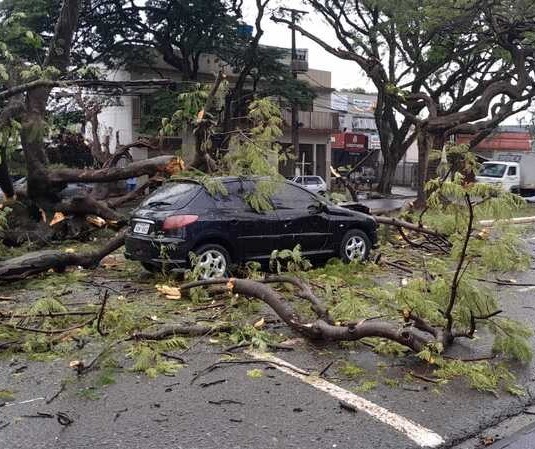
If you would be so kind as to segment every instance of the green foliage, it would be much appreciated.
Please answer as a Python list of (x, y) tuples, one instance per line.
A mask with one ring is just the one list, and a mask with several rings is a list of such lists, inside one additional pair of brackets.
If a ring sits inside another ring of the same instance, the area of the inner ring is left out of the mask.
[(103, 387), (114, 384), (116, 382), (114, 374), (115, 374), (115, 369), (111, 367), (107, 367), (100, 371), (99, 375), (96, 381), (96, 385), (99, 387)]
[(457, 360), (448, 360), (438, 359), (439, 368), (434, 371), (434, 375), (439, 378), (445, 380), (449, 380), (461, 376), (467, 379), (470, 387), (480, 391), (489, 392), (497, 395), (501, 387), (510, 393), (516, 395), (521, 395), (525, 394), (521, 387), (515, 384), (515, 377), (504, 364), (493, 365), (486, 361), (474, 362), (465, 362)]
[(505, 354), (518, 361), (527, 362), (532, 359), (532, 350), (528, 338), (532, 336), (533, 332), (516, 321), (505, 318), (496, 318), (491, 321), (489, 325), (493, 328), (495, 335), (493, 350), (495, 353)]
[(14, 392), (10, 390), (3, 389), (1, 390), (0, 391), (0, 400), (7, 401), (13, 401), (15, 398), (15, 396)]
[(163, 117), (161, 120), (161, 127), (159, 133), (161, 136), (174, 135), (192, 126), (196, 123), (198, 114), (204, 107), (210, 91), (210, 84), (196, 84), (191, 90), (178, 94), (176, 98), (176, 103), (173, 115), (169, 118)]
[(275, 271), (280, 274), (283, 271), (296, 272), (305, 271), (311, 268), (311, 264), (307, 259), (302, 256), (301, 247), (298, 243), (293, 250), (286, 249), (282, 250), (273, 250), (270, 257), (270, 269)]
[(406, 347), (396, 342), (391, 341), (386, 339), (376, 338), (369, 338), (365, 341), (373, 345), (373, 351), (378, 354), (386, 356), (401, 357), (406, 355), (410, 350)]
[(219, 195), (222, 196), (227, 196), (228, 192), (226, 188), (221, 179), (207, 176), (202, 176), (199, 178), (197, 178), (202, 185), (206, 188), (210, 195), (215, 197)]
[(360, 377), (366, 373), (364, 369), (353, 363), (346, 360), (338, 370), (340, 374), (346, 377), (351, 379), (355, 379)]
[(57, 299), (52, 297), (44, 297), (34, 302), (34, 304), (29, 308), (28, 313), (31, 315), (46, 315), (52, 313), (56, 313), (67, 312), (67, 308)]
[(91, 386), (89, 387), (82, 388), (78, 390), (78, 395), (82, 398), (86, 400), (94, 401), (100, 399), (100, 395), (96, 388), (96, 387)]
[(257, 379), (263, 377), (263, 371), (260, 369), (253, 369), (247, 371), (247, 376), (253, 379)]
[(387, 378), (383, 378), (382, 381), (385, 385), (391, 388), (394, 388), (399, 386), (400, 385), (400, 381), (397, 379)]
[(531, 261), (531, 257), (522, 242), (521, 231), (511, 226), (498, 226), (492, 228), (492, 234), (487, 238), (481, 238), (473, 241), (471, 247), (471, 251), (476, 254), (481, 265), (492, 271), (516, 271), (528, 269)]
[(7, 207), (2, 207), (4, 208), (0, 208), (0, 235), (2, 235), (2, 230), (3, 232), (6, 228), (7, 230), (8, 222), (8, 217), (12, 210), (11, 208)]
[(278, 342), (276, 336), (269, 332), (258, 329), (251, 325), (246, 325), (234, 330), (229, 336), (230, 341), (236, 345), (249, 345), (261, 351), (266, 351), (270, 346)]
[(332, 291), (327, 291), (327, 298), (336, 299), (332, 301), (334, 304), (330, 311), (332, 317), (337, 321), (353, 321), (362, 319), (371, 316), (374, 310), (365, 299), (358, 296), (358, 293), (353, 292), (349, 289), (336, 290), (336, 294), (333, 294)]
[(161, 374), (167, 375), (176, 373), (181, 366), (181, 365), (173, 361), (166, 360), (161, 354), (161, 346), (157, 343), (140, 343), (132, 346), (128, 354), (133, 360), (132, 370), (135, 372), (140, 372), (144, 373), (149, 377), (153, 378)]
[(364, 381), (356, 387), (355, 386), (352, 390), (355, 392), (360, 393), (368, 392), (375, 389), (378, 385), (378, 381), (374, 380), (367, 380), (365, 381)]
[(229, 147), (229, 151), (224, 160), (229, 175), (241, 177), (258, 176), (267, 177), (256, 182), (256, 188), (252, 191), (247, 192), (244, 197), (245, 201), (257, 212), (274, 209), (270, 199), (280, 186), (278, 182), (283, 180), (278, 171), (279, 163), (284, 157), (281, 151), (281, 146), (276, 142), (282, 135), (282, 118), (280, 109), (274, 102), (268, 99), (260, 99), (251, 102), (248, 108), (248, 113), (247, 117), (251, 124), (251, 128), (247, 131), (240, 131), (232, 137)]

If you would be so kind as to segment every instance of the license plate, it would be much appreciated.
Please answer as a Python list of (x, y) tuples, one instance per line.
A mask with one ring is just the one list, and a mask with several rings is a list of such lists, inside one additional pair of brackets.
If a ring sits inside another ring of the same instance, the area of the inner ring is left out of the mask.
[(147, 223), (139, 222), (135, 224), (134, 229), (134, 233), (143, 234), (148, 234), (149, 229), (150, 227), (150, 223)]

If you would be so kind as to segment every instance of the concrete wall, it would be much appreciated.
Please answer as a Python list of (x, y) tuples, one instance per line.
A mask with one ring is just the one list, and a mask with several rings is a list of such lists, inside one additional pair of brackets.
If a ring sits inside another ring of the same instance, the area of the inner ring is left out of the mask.
[[(330, 134), (313, 134), (302, 131), (299, 136), (300, 146), (305, 154), (305, 161), (307, 165), (307, 169), (313, 174), (323, 177), (329, 187), (331, 175), (330, 173), (331, 157), (331, 143)], [(291, 135), (287, 130), (279, 140), (284, 145), (288, 146), (291, 142)], [(295, 165), (298, 165), (302, 160), (298, 160)]]
[[(99, 123), (99, 127), (98, 132), (102, 142), (107, 134), (110, 136), (110, 149), (113, 154), (117, 145), (116, 137), (118, 132), (119, 144), (127, 144), (133, 141), (134, 131), (132, 125), (132, 97), (124, 96), (120, 98), (121, 102), (121, 106), (115, 106), (107, 107), (98, 115)], [(126, 81), (131, 79), (131, 75), (128, 71), (122, 70), (108, 71), (106, 78), (115, 81)], [(86, 138), (90, 138), (91, 134), (91, 125), (87, 123), (86, 134)], [(143, 158), (143, 154), (135, 154), (134, 150), (134, 158), (138, 159)]]

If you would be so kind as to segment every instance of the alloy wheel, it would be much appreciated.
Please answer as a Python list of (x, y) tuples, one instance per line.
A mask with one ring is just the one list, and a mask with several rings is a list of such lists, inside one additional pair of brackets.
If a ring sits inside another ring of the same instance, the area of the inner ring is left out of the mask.
[(215, 278), (224, 276), (227, 270), (227, 261), (225, 255), (221, 252), (216, 249), (210, 249), (199, 254), (198, 262), (198, 266), (201, 270), (201, 278), (206, 279)]
[(366, 250), (366, 243), (362, 237), (358, 236), (351, 236), (347, 241), (344, 249), (347, 259), (351, 261), (354, 260), (363, 260), (365, 256)]

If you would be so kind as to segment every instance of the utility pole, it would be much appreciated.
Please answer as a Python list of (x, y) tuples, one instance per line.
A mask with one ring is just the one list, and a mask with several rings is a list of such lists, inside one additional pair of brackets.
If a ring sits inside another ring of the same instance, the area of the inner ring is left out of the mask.
[[(290, 8), (280, 7), (279, 11), (286, 11), (291, 13), (291, 20), (292, 24), (291, 29), (291, 68), (294, 79), (297, 79), (298, 69), (296, 44), (295, 25), (302, 14), (308, 14), (304, 11)], [(291, 127), (292, 135), (292, 144), (294, 148), (295, 160), (299, 157), (299, 114), (298, 116), (299, 106), (297, 100), (292, 101), (291, 114), (291, 119), (292, 123)], [(295, 175), (295, 167), (294, 171), (291, 175)], [(294, 167), (295, 163), (291, 165)], [(300, 174), (304, 176), (304, 173)]]

